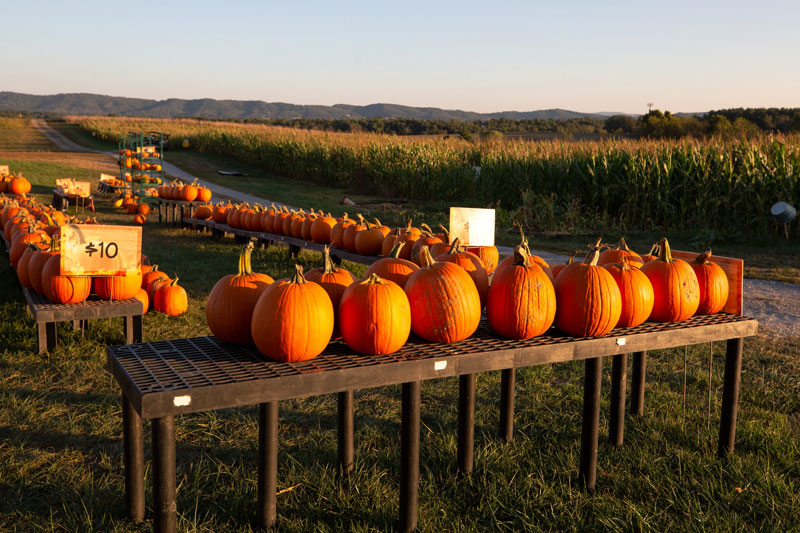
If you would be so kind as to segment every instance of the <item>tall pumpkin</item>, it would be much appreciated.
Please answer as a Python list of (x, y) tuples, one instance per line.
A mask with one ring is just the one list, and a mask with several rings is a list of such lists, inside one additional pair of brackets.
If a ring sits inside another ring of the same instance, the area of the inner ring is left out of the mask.
[(517, 245), (514, 250), (514, 263), (496, 271), (492, 284), (488, 291), (487, 308), (487, 318), (492, 329), (502, 336), (517, 339), (525, 339), (540, 335), (552, 326), (556, 313), (556, 294), (552, 282), (540, 265), (529, 260), (528, 255), (523, 246)]
[(375, 274), (383, 279), (391, 281), (403, 288), (405, 288), (408, 278), (415, 272), (419, 270), (419, 266), (408, 260), (399, 258), (400, 251), (407, 244), (404, 242), (399, 242), (392, 248), (387, 257), (380, 259), (369, 266), (365, 273), (365, 278)]
[(654, 301), (654, 294), (653, 287), (649, 279), (638, 267), (633, 267), (629, 264), (627, 255), (622, 255), (620, 263), (603, 265), (611, 274), (620, 290), (622, 301), (620, 318), (617, 327), (633, 327), (639, 325), (647, 320), (652, 312)]
[(411, 313), (408, 299), (403, 289), (396, 284), (373, 274), (364, 280), (351, 284), (342, 295), (339, 311), (340, 326), (342, 338), (347, 345), (357, 352), (374, 355), (381, 355), (395, 352), (403, 346), (409, 337), (411, 326)]
[(555, 290), (557, 299), (556, 328), (569, 335), (580, 337), (595, 337), (605, 335), (615, 327), (621, 315), (621, 296), (619, 288), (609, 272), (597, 264), (599, 256), (599, 248), (594, 246), (583, 263), (574, 263), (562, 270), (555, 283)]
[(700, 297), (699, 305), (696, 313), (701, 315), (714, 314), (722, 310), (727, 302), (729, 294), (729, 283), (726, 275), (722, 267), (710, 260), (711, 250), (698, 255), (696, 259), (690, 265), (696, 274), (698, 281)]
[(654, 307), (649, 319), (658, 322), (678, 322), (690, 318), (698, 309), (700, 301), (700, 291), (697, 277), (691, 266), (683, 260), (672, 257), (669, 244), (666, 238), (662, 238), (659, 243), (659, 259), (645, 263), (642, 270), (651, 281), (654, 291)]
[(422, 268), (410, 276), (405, 287), (411, 309), (411, 327), (415, 334), (429, 341), (443, 343), (451, 343), (466, 339), (476, 331), (480, 320), (481, 306), (479, 293), (468, 273), (458, 265), (448, 262), (434, 262), (427, 247), (423, 247), (420, 253)]
[(206, 305), (206, 314), (208, 327), (214, 335), (223, 341), (239, 344), (247, 344), (252, 343), (252, 335), (250, 329), (253, 311), (260, 296), (274, 280), (265, 274), (253, 273), (251, 266), (251, 255), (254, 247), (251, 241), (241, 249), (239, 256), (238, 274), (230, 274), (225, 276), (215, 284), (208, 298)]
[(295, 265), (295, 274), (288, 280), (279, 280), (272, 284), (263, 292), (254, 309), (251, 325), (254, 343), (261, 353), (275, 360), (289, 362), (297, 362), (314, 358), (322, 352), (330, 341), (334, 325), (334, 311), (330, 298), (321, 286), (304, 278), (301, 266)]

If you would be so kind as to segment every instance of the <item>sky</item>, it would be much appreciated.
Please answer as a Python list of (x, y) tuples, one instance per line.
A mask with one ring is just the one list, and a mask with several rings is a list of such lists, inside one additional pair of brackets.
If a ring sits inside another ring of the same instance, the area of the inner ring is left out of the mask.
[(522, 111), (558, 108), (584, 112), (645, 113), (650, 102), (655, 108), (675, 112), (696, 112), (735, 107), (800, 107), (800, 1), (577, 1), (379, 1), (179, 1), (147, 2), (0, 0), (3, 42), (0, 52), (0, 90), (37, 94), (80, 92), (153, 99), (210, 98), (324, 105), (385, 103), (483, 112)]

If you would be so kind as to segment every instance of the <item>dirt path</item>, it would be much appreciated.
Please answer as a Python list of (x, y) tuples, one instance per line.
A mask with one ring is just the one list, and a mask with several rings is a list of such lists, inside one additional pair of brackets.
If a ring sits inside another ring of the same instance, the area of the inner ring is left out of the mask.
[[(759, 320), (762, 331), (779, 335), (800, 337), (800, 285), (789, 284), (760, 280), (744, 279), (744, 314)], [(115, 159), (119, 156), (114, 152), (105, 152), (88, 149), (74, 142), (51, 128), (42, 119), (35, 119), (31, 122), (41, 133), (57, 146), (65, 150), (103, 154)], [(228, 198), (235, 201), (268, 205), (274, 201), (251, 195), (198, 179), (199, 183), (211, 189), (215, 197)], [(164, 169), (167, 173), (184, 181), (194, 181), (195, 177), (170, 163), (164, 161)], [(532, 250), (551, 265), (567, 262), (568, 256), (544, 251)], [(513, 252), (511, 247), (498, 247), (502, 257)], [(278, 206), (283, 204), (273, 202)]]

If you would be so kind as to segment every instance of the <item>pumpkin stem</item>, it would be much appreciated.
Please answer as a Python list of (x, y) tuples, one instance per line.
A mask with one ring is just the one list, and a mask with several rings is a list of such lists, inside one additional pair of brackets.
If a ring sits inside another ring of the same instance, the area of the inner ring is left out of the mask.
[(401, 250), (405, 245), (407, 243), (404, 241), (398, 241), (400, 242), (396, 242), (388, 255), (388, 257), (393, 258), (398, 258)]
[(664, 236), (659, 242), (659, 248), (660, 246), (659, 255), (659, 260), (670, 262), (674, 261), (674, 260), (671, 254), (671, 250), (667, 239)]
[(382, 227), (383, 225), (379, 219), (375, 217), (373, 219), (376, 226), (378, 227)]
[(576, 256), (579, 252), (580, 251), (574, 251), (570, 256), (566, 264), (569, 265), (569, 264), (573, 264)]
[(517, 245), (514, 249), (514, 262), (513, 264), (521, 266), (530, 266), (530, 262), (529, 255), (525, 249), (522, 245)]
[(659, 245), (658, 243), (654, 243), (651, 247), (650, 252), (649, 250), (648, 255), (657, 256), (659, 255), (659, 249), (660, 251)]
[(596, 266), (599, 258), (601, 248), (603, 247), (601, 244), (602, 238), (599, 237), (593, 245), (589, 245), (590, 250), (585, 259), (584, 263), (592, 266)]
[(365, 284), (384, 284), (385, 282), (384, 278), (379, 277), (377, 273), (372, 273), (367, 279), (362, 282)]
[(251, 263), (251, 255), (254, 248), (252, 241), (250, 241), (245, 245), (243, 246), (239, 256), (238, 273), (239, 276), (248, 276), (252, 274)]
[(290, 280), (291, 283), (303, 284), (307, 282), (303, 274), (303, 268), (301, 265), (295, 264), (295, 271), (292, 276)]
[(699, 254), (698, 255), (694, 262), (698, 264), (706, 264), (710, 262), (710, 257), (712, 254), (712, 252), (709, 248), (709, 250), (703, 253)]
[(620, 259), (620, 265), (622, 270), (630, 270), (631, 268), (628, 260), (628, 256), (626, 255), (622, 255)]
[(324, 274), (328, 274), (335, 273), (337, 269), (334, 264), (330, 255), (330, 246), (326, 245), (323, 250), (324, 268), (323, 270)]
[(434, 265), (435, 261), (431, 255), (428, 245), (423, 245), (419, 250), (419, 261), (422, 269), (427, 269)]
[(455, 254), (460, 253), (461, 243), (460, 238), (455, 238), (451, 244), (450, 248), (447, 253), (448, 254)]
[(432, 235), (433, 233), (432, 229), (425, 223), (421, 223), (423, 224), (420, 224), (420, 228), (427, 231), (427, 233)]
[(626, 242), (624, 237), (621, 237), (617, 245), (617, 250), (623, 250), (621, 251), (631, 252), (631, 251)]
[(177, 275), (177, 273), (174, 278), (169, 284), (169, 286), (177, 286), (177, 283), (179, 279)]

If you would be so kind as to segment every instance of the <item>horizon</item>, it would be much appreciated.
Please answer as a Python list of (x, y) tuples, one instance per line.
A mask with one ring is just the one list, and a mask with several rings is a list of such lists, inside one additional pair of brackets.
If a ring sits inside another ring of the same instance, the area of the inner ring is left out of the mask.
[(8, 53), (0, 56), (1, 90), (37, 95), (84, 93), (162, 100), (173, 98), (281, 102), (303, 105), (369, 105), (377, 103), (488, 113), (558, 109), (587, 113), (646, 114), (648, 102), (670, 112), (697, 113), (715, 109), (800, 107), (800, 71), (791, 68), (800, 37), (793, 27), (800, 5), (789, 1), (707, 3), (675, 2), (645, 6), (625, 0), (606, 6), (583, 1), (569, 6), (528, 4), (508, 0), (488, 5), (476, 2), (406, 3), (401, 7), (352, 2), (339, 5), (312, 2), (300, 5), (266, 4), (234, 0), (221, 9), (209, 9), (204, 2), (176, 1), (149, 11), (142, 16), (119, 12), (98, 1), (83, 2), (80, 10), (70, 5), (48, 5), (46, 18), (37, 2), (15, 4), (6, 17), (4, 35)]

